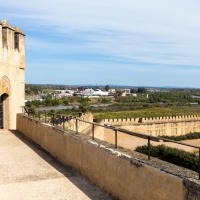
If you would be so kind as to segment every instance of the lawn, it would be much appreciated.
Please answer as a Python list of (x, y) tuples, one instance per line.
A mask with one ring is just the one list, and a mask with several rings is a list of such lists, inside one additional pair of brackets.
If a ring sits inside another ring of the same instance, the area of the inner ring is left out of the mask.
[(44, 94), (48, 93), (52, 93), (56, 91), (52, 89), (43, 89), (42, 91)]

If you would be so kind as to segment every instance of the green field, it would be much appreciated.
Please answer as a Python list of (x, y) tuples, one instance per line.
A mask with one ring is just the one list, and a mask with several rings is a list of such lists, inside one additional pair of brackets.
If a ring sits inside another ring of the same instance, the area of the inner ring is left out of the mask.
[(94, 112), (94, 118), (101, 118), (105, 119), (112, 118), (131, 118), (148, 117), (158, 117), (162, 116), (183, 115), (189, 115), (200, 114), (200, 113), (199, 109), (187, 108), (167, 108), (157, 107), (155, 108), (149, 108), (137, 110), (129, 111), (110, 112)]
[(44, 94), (48, 93), (52, 93), (56, 91), (52, 89), (43, 89), (42, 91)]

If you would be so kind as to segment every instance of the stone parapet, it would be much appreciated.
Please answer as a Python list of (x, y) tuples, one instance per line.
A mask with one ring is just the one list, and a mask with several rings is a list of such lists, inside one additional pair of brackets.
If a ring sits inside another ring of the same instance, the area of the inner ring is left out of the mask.
[(133, 200), (139, 200), (143, 199), (154, 200), (156, 199), (161, 200), (179, 200), (200, 199), (200, 189), (198, 177), (198, 173), (183, 168), (154, 158), (150, 162), (147, 158), (147, 156), (136, 152), (118, 148), (117, 150), (105, 142), (95, 139), (94, 141), (82, 134), (77, 134), (73, 131), (64, 131), (33, 119), (28, 118), (28, 116), (18, 115), (17, 118), (17, 130), (24, 134), (28, 138), (36, 143), (56, 158), (65, 165), (70, 166), (93, 183), (110, 194), (116, 199)]

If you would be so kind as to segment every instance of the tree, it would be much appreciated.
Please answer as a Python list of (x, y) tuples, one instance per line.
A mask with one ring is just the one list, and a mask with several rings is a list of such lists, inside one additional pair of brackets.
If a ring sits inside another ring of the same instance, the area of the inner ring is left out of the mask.
[(49, 112), (52, 114), (56, 113), (55, 112), (54, 108), (53, 110), (52, 108)]
[(123, 92), (122, 90), (116, 90), (116, 96), (122, 96)]
[(64, 106), (65, 105), (68, 105), (69, 104), (69, 100), (65, 98), (63, 101)]
[(90, 99), (87, 97), (82, 97), (77, 100), (80, 104), (89, 103)]
[(69, 98), (68, 96), (69, 103), (72, 103), (70, 104), (74, 103), (76, 98), (74, 96), (70, 96)]
[(26, 104), (26, 106), (30, 107), (32, 105), (31, 101), (27, 101)]
[(60, 85), (59, 88), (59, 90), (65, 90), (67, 88), (64, 86)]
[(90, 105), (89, 104), (90, 99), (87, 97), (82, 97), (77, 101), (81, 104), (79, 104), (79, 110), (80, 108), (82, 113), (86, 113), (89, 112)]
[(105, 108), (105, 104), (108, 103), (109, 103), (109, 100), (104, 97), (104, 98), (101, 99), (101, 103), (103, 103), (104, 105)]
[(147, 93), (147, 89), (143, 87), (137, 89), (137, 93)]
[(105, 89), (107, 92), (110, 88), (110, 86), (108, 85), (107, 86), (106, 84)]
[(82, 113), (86, 113), (89, 112), (89, 107), (90, 107), (89, 103), (85, 102), (84, 102), (79, 105), (79, 109), (80, 109)]
[(137, 93), (137, 90), (135, 88), (131, 88), (130, 92), (133, 93)]
[(36, 107), (33, 105), (31, 105), (28, 110), (28, 112), (32, 114), (36, 114)]

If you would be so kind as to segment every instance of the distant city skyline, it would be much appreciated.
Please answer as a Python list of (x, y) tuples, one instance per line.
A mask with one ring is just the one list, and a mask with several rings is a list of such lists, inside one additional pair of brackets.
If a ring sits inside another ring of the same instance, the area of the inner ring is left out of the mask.
[(98, 85), (114, 84), (132, 86), (153, 86), (162, 87), (167, 86), (200, 88), (200, 82), (199, 78), (200, 72), (200, 2), (193, 0), (189, 1), (183, 0), (172, 1), (156, 0), (140, 0), (142, 1), (130, 0), (124, 1), (114, 0), (104, 1), (80, 0), (32, 1), (18, 0), (17, 3), (10, 0), (1, 2), (0, 13), (1, 20), (6, 19), (13, 26), (19, 26), (22, 31), (26, 34), (26, 83), (39, 84), (49, 84), (78, 85), (89, 84), (94, 85), (98, 82)]

